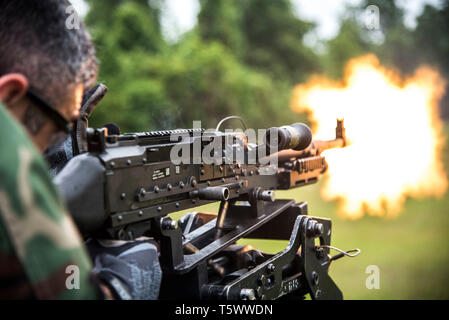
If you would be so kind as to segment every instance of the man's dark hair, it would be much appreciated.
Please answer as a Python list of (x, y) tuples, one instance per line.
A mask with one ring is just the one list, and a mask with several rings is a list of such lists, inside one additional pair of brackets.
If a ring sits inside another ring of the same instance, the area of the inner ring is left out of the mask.
[(68, 90), (76, 84), (84, 84), (86, 88), (92, 86), (96, 80), (98, 65), (95, 56), (95, 49), (87, 31), (81, 22), (78, 28), (69, 29), (66, 23), (70, 17), (71, 11), (67, 9), (71, 4), (65, 0), (0, 0), (0, 74), (16, 72), (23, 74), (29, 79), (30, 86), (52, 105), (58, 106), (67, 98)]

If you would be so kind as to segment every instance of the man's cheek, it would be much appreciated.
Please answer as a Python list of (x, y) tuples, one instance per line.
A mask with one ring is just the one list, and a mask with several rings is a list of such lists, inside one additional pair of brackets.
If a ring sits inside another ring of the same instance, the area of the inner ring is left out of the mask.
[(80, 114), (80, 109), (81, 108), (77, 107), (72, 114), (72, 117), (70, 118), (75, 119), (79, 118)]
[(75, 107), (72, 114), (74, 118), (78, 118), (80, 114), (81, 105), (82, 105), (83, 90), (83, 86), (81, 85), (77, 87), (75, 93), (75, 103), (74, 105)]

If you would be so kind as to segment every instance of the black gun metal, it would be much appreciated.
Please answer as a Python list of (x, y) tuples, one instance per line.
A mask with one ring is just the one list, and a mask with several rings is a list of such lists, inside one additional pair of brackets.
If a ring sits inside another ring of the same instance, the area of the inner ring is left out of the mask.
[[(248, 163), (250, 146), (241, 134), (232, 136), (232, 146), (223, 145), (222, 153), (213, 155), (221, 161), (208, 163), (191, 154), (178, 164), (170, 159), (174, 148), (184, 147), (191, 151), (197, 146), (202, 151), (209, 147), (209, 142), (215, 138), (229, 138), (229, 134), (195, 129), (163, 131), (113, 136), (108, 136), (104, 129), (88, 129), (89, 153), (78, 156), (71, 160), (55, 180), (67, 202), (70, 212), (84, 236), (122, 240), (132, 240), (143, 236), (155, 239), (160, 247), (160, 262), (164, 273), (160, 296), (161, 300), (181, 298), (230, 300), (275, 299), (303, 299), (307, 293), (314, 299), (342, 299), (343, 295), (328, 274), (330, 262), (329, 249), (332, 229), (330, 220), (308, 216), (308, 203), (275, 199), (275, 192), (315, 183), (326, 170), (328, 165), (322, 153), (325, 149), (345, 147), (346, 141), (343, 121), (338, 119), (335, 141), (313, 141), (310, 129), (302, 124), (269, 129), (263, 145), (256, 148), (267, 148), (267, 156), (258, 158), (256, 163)], [(248, 246), (238, 245), (238, 241), (244, 238), (288, 240), (286, 249), (276, 254), (267, 254)], [(169, 215), (182, 210), (190, 209), (217, 201), (221, 203), (218, 215), (192, 214), (176, 223)], [(235, 153), (244, 149), (243, 161), (234, 160)], [(277, 158), (276, 167), (266, 160)], [(273, 149), (273, 140), (277, 147)]]

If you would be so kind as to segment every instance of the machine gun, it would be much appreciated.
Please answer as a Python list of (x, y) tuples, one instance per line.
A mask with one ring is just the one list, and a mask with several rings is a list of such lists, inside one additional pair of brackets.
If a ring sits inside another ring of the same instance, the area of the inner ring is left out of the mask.
[[(314, 299), (342, 299), (342, 293), (328, 274), (329, 265), (334, 259), (329, 254), (332, 228), (330, 220), (308, 216), (308, 203), (275, 199), (275, 190), (284, 190), (315, 183), (328, 167), (322, 153), (325, 149), (342, 147), (346, 144), (343, 120), (338, 120), (335, 141), (313, 141), (310, 129), (303, 124), (268, 129), (263, 143), (257, 145), (248, 143), (246, 135), (196, 129), (166, 131), (108, 136), (106, 129), (88, 131), (89, 153), (80, 155), (71, 160), (55, 180), (63, 194), (76, 223), (84, 236), (121, 240), (135, 239), (144, 236), (154, 238), (160, 246), (160, 261), (163, 272), (163, 280), (160, 293), (160, 299), (173, 299), (177, 298), (225, 300), (279, 299), (302, 298), (308, 293)], [(290, 240), (285, 250), (276, 254), (266, 254), (247, 246), (236, 244), (241, 238)], [(220, 201), (218, 215), (192, 213), (175, 222), (168, 214)], [(210, 145), (219, 138), (232, 142), (214, 144), (223, 147), (218, 152)], [(180, 149), (186, 152), (177, 163), (172, 156), (179, 156)], [(212, 163), (203, 160), (204, 154), (211, 155)], [(238, 151), (242, 156), (240, 160), (236, 160)], [(194, 151), (201, 151), (199, 156)]]

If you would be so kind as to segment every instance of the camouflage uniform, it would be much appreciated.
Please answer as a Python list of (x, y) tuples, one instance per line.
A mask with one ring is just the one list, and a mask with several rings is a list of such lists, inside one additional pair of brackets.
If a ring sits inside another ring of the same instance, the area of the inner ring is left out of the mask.
[[(22, 128), (0, 103), (0, 295), (0, 299), (93, 299), (102, 297), (91, 276), (91, 263), (78, 232), (66, 210), (57, 191), (50, 178), (46, 164)], [(79, 268), (79, 289), (68, 289), (76, 283), (70, 276), (74, 273), (72, 265)]]

